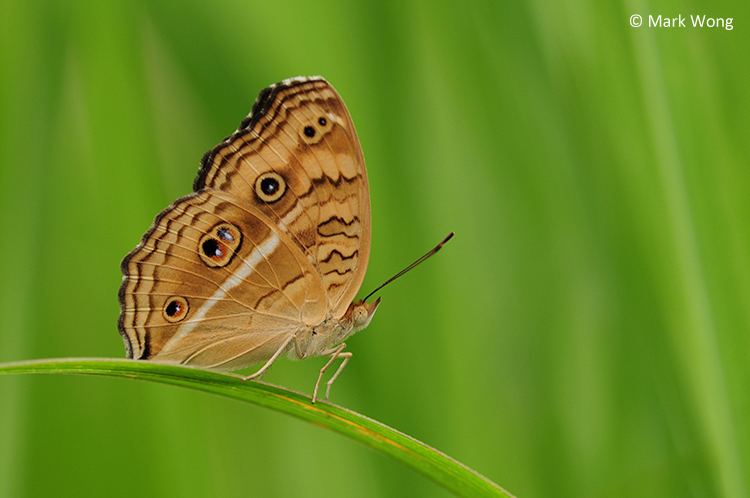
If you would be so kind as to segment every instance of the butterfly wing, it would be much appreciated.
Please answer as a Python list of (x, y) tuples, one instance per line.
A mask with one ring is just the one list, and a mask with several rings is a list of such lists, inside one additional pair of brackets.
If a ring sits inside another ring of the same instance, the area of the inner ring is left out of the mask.
[[(318, 272), (325, 290), (331, 317), (340, 318), (356, 295), (363, 281), (369, 257), (370, 241), (370, 209), (368, 184), (364, 161), (358, 138), (348, 111), (335, 89), (321, 77), (289, 79), (269, 87), (261, 92), (250, 114), (241, 124), (238, 130), (205, 155), (194, 186), (196, 190), (206, 188), (222, 190), (254, 203), (256, 208), (275, 222), (282, 231), (286, 232)], [(255, 194), (257, 180), (269, 172), (276, 173), (285, 179), (290, 192), (275, 202), (265, 202)]]
[(159, 215), (139, 246), (122, 263), (120, 328), (131, 358), (177, 361), (210, 367), (237, 368), (270, 357), (291, 334), (343, 315), (362, 284), (369, 256), (370, 234), (369, 194), (362, 152), (349, 113), (335, 90), (323, 78), (294, 78), (264, 89), (238, 130), (205, 155), (194, 185), (195, 193), (180, 200)]
[(315, 270), (294, 246), (288, 235), (276, 227), (274, 222), (229, 194), (216, 191), (203, 191), (179, 200), (158, 216), (153, 227), (144, 237), (141, 243), (122, 263), (124, 278), (121, 288), (120, 328), (131, 358), (164, 360), (217, 368), (235, 368), (268, 358), (290, 334), (321, 322), (327, 310), (320, 281)]

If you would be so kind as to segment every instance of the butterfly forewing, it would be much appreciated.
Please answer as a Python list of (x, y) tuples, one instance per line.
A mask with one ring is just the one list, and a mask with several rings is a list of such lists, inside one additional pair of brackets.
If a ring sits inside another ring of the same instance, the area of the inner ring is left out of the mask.
[[(195, 186), (199, 188), (215, 188), (242, 197), (250, 196), (260, 210), (286, 231), (318, 271), (325, 287), (332, 315), (338, 318), (342, 315), (358, 291), (364, 277), (369, 255), (370, 237), (370, 211), (367, 178), (361, 148), (351, 119), (343, 102), (331, 85), (321, 78), (287, 80), (261, 92), (251, 114), (236, 132), (206, 155)], [(275, 202), (265, 203), (253, 196), (256, 179), (267, 172), (276, 172), (286, 179), (290, 193)]]

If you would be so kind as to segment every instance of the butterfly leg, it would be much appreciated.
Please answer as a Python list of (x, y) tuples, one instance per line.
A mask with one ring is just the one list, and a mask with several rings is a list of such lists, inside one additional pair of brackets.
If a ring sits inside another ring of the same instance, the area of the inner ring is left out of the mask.
[(353, 355), (353, 353), (349, 352), (342, 352), (338, 354), (338, 358), (344, 358), (334, 374), (327, 382), (326, 392), (325, 399), (328, 400), (330, 393), (331, 387), (344, 368), (347, 364)]
[[(338, 357), (345, 356), (344, 364), (348, 360), (352, 353), (341, 353), (346, 346), (345, 342), (336, 347), (322, 354), (331, 354), (330, 358), (322, 368), (320, 369), (318, 377), (314, 387), (312, 399), (312, 403), (316, 402), (318, 398), (317, 397), (319, 386), (323, 376), (327, 370)], [(329, 384), (326, 395), (326, 400), (328, 397), (328, 391), (331, 389)], [(340, 366), (333, 378), (338, 374), (341, 369)]]
[(295, 338), (295, 334), (291, 334), (281, 345), (276, 351), (259, 370), (252, 374), (242, 378), (243, 381), (253, 380), (258, 378), (262, 376), (278, 358), (286, 349), (290, 342)]

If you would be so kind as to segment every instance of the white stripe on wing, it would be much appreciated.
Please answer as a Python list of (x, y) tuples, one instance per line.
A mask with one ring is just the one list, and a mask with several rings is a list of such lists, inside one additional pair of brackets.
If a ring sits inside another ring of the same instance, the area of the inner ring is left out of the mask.
[(268, 238), (259, 245), (254, 248), (238, 267), (221, 285), (208, 300), (207, 299), (191, 319), (180, 327), (177, 331), (165, 344), (159, 354), (168, 353), (176, 344), (193, 330), (207, 314), (215, 304), (224, 298), (228, 292), (239, 285), (255, 271), (257, 265), (273, 252), (278, 246), (280, 241), (279, 237), (275, 232), (271, 232)]

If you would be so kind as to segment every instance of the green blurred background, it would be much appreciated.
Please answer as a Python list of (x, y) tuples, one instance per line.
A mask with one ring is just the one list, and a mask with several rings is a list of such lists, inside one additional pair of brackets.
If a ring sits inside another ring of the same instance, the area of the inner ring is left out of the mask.
[[(750, 75), (747, 1), (565, 2), (346, 1), (28, 2), (3, 0), (0, 23), (0, 360), (71, 356), (123, 356), (123, 347), (116, 329), (119, 263), (165, 205), (189, 192), (201, 155), (235, 128), (262, 87), (291, 75), (323, 74), (340, 90), (356, 123), (367, 160), (372, 193), (373, 248), (366, 291), (454, 229), (458, 235), (441, 255), (387, 290), (373, 326), (349, 342), (355, 358), (333, 390), (334, 400), (412, 434), (479, 470), (521, 497), (745, 496), (750, 492), (750, 306)], [(417, 474), (340, 436), (260, 408), (171, 387), (99, 378), (0, 378), (0, 497), (179, 496), (446, 496), (445, 492)], [(700, 14), (735, 17), (734, 31), (631, 29), (627, 20), (631, 14)], [(266, 379), (309, 392), (322, 359), (278, 363)]]

